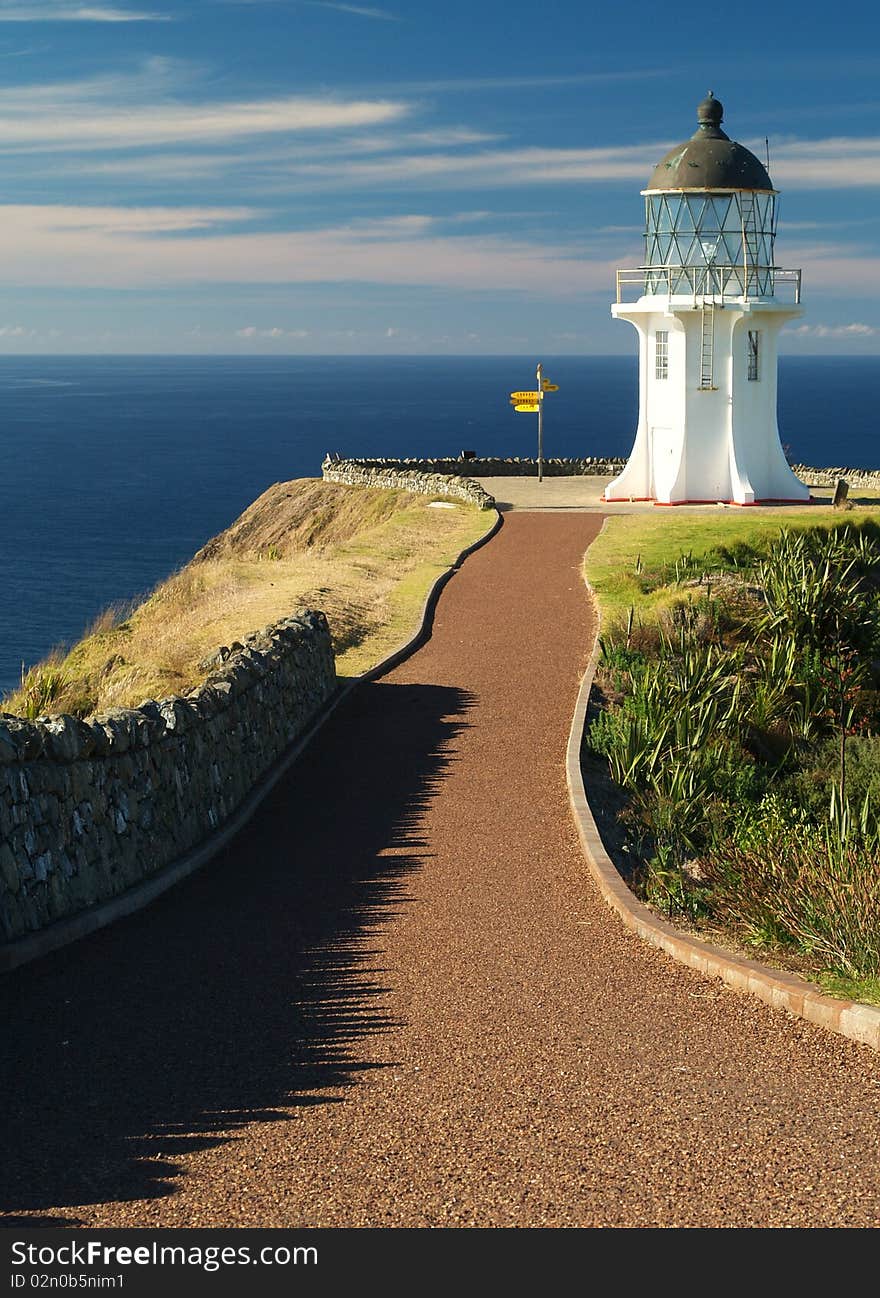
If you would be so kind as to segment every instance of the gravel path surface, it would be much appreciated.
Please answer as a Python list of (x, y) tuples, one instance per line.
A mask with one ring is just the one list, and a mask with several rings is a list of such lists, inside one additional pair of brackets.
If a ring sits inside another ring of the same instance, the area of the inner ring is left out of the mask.
[(387, 678), (354, 691), (238, 839), (211, 865), (140, 914), (5, 978), (0, 989), (5, 1036), (2, 1101), (7, 1128), (2, 1195), (7, 1223), (160, 1226), (572, 1227), (877, 1226), (880, 1221), (880, 1061), (874, 1053), (692, 973), (631, 937), (599, 899), (586, 873), (569, 812), (563, 765), (567, 730), (594, 629), (579, 569), (599, 514), (511, 513), (495, 540), (469, 558), (441, 595), (431, 642)]

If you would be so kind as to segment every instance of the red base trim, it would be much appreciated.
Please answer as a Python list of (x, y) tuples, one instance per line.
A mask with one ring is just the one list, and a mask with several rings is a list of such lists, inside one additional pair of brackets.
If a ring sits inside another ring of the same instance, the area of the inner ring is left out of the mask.
[(609, 499), (603, 498), (603, 504), (653, 503), (655, 507), (664, 508), (668, 507), (672, 508), (683, 505), (712, 505), (723, 504), (740, 508), (746, 508), (764, 505), (807, 505), (823, 503), (810, 496), (806, 500), (799, 498), (764, 498), (750, 502), (739, 502), (731, 500), (721, 501), (714, 499), (688, 499), (679, 501), (663, 502), (650, 497), (632, 497)]

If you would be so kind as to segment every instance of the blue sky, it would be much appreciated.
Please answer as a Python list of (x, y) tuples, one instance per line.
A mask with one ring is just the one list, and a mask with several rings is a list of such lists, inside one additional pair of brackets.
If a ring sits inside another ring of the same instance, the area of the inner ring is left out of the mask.
[(336, 3), (304, 0), (0, 0), (0, 352), (601, 354), (633, 352), (631, 329), (610, 319), (615, 267), (640, 264), (643, 211), (640, 190), (665, 150), (693, 133), (696, 105), (710, 86), (725, 105), (725, 130), (758, 152), (769, 136), (772, 179), (782, 192), (777, 262), (804, 270), (804, 317), (783, 334), (784, 350), (795, 353), (880, 352), (880, 19), (876, 5), (858, 0), (838, 8), (785, 1), (708, 8), (632, 1), (601, 6), (565, 0)]

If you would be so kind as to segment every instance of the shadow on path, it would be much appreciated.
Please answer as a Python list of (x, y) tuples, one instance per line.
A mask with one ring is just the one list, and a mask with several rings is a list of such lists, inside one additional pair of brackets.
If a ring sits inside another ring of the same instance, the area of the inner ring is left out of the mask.
[[(0, 984), (3, 1044), (0, 1060), (0, 1099), (6, 1131), (0, 1200), (5, 1225), (51, 1224), (28, 1213), (80, 1204), (160, 1197), (173, 1191), (179, 1155), (234, 1139), (235, 1131), (254, 1121), (287, 1120), (295, 1106), (338, 1102), (364, 1069), (389, 1067), (392, 1057), (366, 1062), (363, 1041), (395, 1027), (383, 1010), (382, 926), (409, 898), (407, 878), (425, 859), (420, 826), (425, 805), (438, 789), (473, 697), (458, 688), (378, 683), (360, 686), (335, 714), (237, 838), (211, 864), (138, 915), (6, 976)], [(79, 1224), (74, 1216), (52, 1218), (52, 1225)]]

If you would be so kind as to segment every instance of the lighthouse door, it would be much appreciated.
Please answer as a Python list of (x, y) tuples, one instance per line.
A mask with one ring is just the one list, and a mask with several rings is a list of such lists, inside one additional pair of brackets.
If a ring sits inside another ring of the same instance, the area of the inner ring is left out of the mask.
[(651, 495), (656, 499), (668, 498), (677, 478), (679, 463), (679, 458), (676, 453), (679, 448), (679, 438), (675, 437), (672, 428), (662, 426), (650, 425), (650, 456), (652, 487)]

